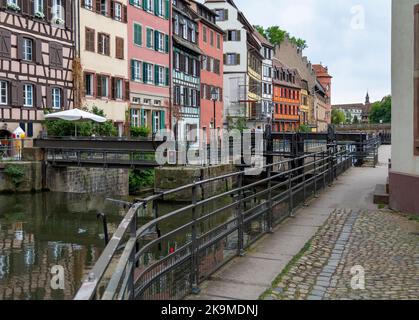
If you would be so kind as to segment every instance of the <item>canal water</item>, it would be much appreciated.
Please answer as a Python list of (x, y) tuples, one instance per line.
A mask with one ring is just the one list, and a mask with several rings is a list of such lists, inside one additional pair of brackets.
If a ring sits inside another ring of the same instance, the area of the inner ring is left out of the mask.
[[(72, 299), (84, 277), (96, 262), (104, 248), (104, 239), (102, 223), (97, 219), (97, 213), (102, 212), (107, 214), (109, 231), (112, 235), (121, 221), (124, 210), (116, 205), (106, 201), (105, 197), (56, 193), (38, 193), (36, 194), (20, 194), (0, 195), (0, 300), (11, 299), (27, 300), (52, 299)], [(64, 289), (52, 289), (51, 282), (53, 275), (50, 270), (55, 266), (62, 266), (64, 270)]]

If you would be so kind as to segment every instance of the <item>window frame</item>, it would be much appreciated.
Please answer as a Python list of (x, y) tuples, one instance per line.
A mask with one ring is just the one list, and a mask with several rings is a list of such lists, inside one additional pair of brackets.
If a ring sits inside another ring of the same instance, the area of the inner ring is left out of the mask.
[[(52, 109), (57, 110), (61, 109), (62, 107), (62, 89), (58, 87), (53, 87), (51, 90), (51, 97), (52, 105)], [(55, 102), (58, 102), (58, 107), (56, 106)], [(58, 90), (58, 96), (57, 95), (56, 94)], [(58, 98), (58, 100), (56, 100), (57, 96)]]
[[(22, 57), (24, 61), (34, 62), (34, 40), (30, 38), (26, 37), (23, 37), (22, 46), (23, 46), (22, 51)], [(30, 53), (27, 52), (27, 49), (30, 48)], [(26, 44), (29, 43), (31, 44), (30, 47)], [(26, 56), (29, 55), (30, 55), (30, 59)]]
[[(34, 107), (34, 85), (29, 83), (24, 83), (23, 86), (23, 107), (32, 108)], [(31, 95), (30, 99), (31, 103), (29, 105), (28, 101), (29, 99), (27, 95), (28, 92), (27, 91), (28, 88), (31, 88)]]
[[(2, 80), (0, 78), (0, 105), (8, 105), (9, 99), (9, 85), (8, 81)], [(2, 93), (4, 90), (4, 94)], [(3, 87), (4, 84), (4, 89)]]

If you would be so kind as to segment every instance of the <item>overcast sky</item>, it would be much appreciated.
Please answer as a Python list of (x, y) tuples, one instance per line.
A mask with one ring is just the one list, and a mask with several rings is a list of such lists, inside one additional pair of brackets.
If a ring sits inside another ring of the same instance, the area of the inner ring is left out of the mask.
[(391, 93), (391, 67), (390, 62), (391, 38), (391, 0), (235, 0), (236, 4), (252, 24), (257, 24), (265, 26), (277, 25), (286, 30), (296, 37), (300, 37), (306, 40), (309, 46), (304, 52), (313, 63), (321, 63), (328, 66), (333, 79), (332, 104), (363, 102), (368, 89), (372, 101), (381, 100), (382, 97)]

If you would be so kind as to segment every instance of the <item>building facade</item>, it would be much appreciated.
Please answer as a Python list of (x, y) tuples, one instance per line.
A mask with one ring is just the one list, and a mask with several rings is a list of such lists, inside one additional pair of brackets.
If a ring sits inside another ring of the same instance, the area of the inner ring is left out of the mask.
[(367, 92), (365, 100), (365, 103), (340, 104), (332, 106), (332, 110), (339, 110), (345, 113), (346, 119), (346, 123), (351, 124), (365, 123), (369, 123), (369, 114), (371, 106), (369, 95)]
[(199, 16), (198, 23), (198, 27), (199, 39), (198, 44), (202, 52), (201, 59), (201, 68), (200, 79), (201, 83), (200, 108), (200, 127), (203, 131), (208, 143), (210, 140), (210, 129), (213, 128), (219, 130), (223, 128), (223, 113), (224, 109), (223, 94), (223, 75), (224, 71), (223, 56), (224, 31), (216, 25), (216, 14), (204, 5), (195, 1), (190, 1), (192, 10)]
[(389, 174), (390, 204), (391, 208), (402, 212), (419, 214), (419, 200), (418, 196), (419, 184), (419, 0), (396, 1), (392, 0), (392, 7), (392, 129), (392, 151), (391, 168)]
[(260, 54), (261, 46), (253, 34), (254, 30), (252, 26), (246, 19), (243, 14), (232, 0), (206, 0), (204, 4), (217, 14), (216, 21), (217, 25), (225, 32), (224, 39), (224, 55), (223, 59), (224, 65), (224, 125), (231, 128), (244, 127), (251, 127), (256, 125), (255, 121), (250, 121), (252, 116), (256, 121), (257, 110), (257, 104), (261, 101), (262, 58)]
[(36, 137), (42, 128), (41, 122), (44, 118), (44, 111), (59, 111), (73, 108), (74, 103), (73, 78), (73, 61), (75, 53), (75, 38), (74, 34), (75, 20), (75, 1), (55, 1), (51, 0), (35, 1), (5, 1), (0, 1), (0, 138), (10, 138), (12, 132), (19, 126), (25, 131), (27, 137)]
[(301, 103), (301, 80), (296, 70), (288, 68), (274, 57), (273, 65), (274, 65), (273, 77), (274, 91), (273, 99), (274, 105), (273, 130), (279, 132), (294, 132), (299, 130), (301, 119), (300, 107)]
[(326, 90), (319, 81), (316, 81), (314, 102), (315, 108), (315, 120), (316, 118), (315, 132), (327, 132), (329, 123), (327, 114), (328, 110), (328, 102), (329, 102)]
[(183, 0), (174, 0), (172, 3), (173, 56), (172, 87), (173, 102), (172, 115), (173, 128), (178, 134), (178, 138), (182, 140), (187, 140), (191, 143), (191, 147), (198, 147), (200, 139), (199, 132), (201, 109), (200, 111), (201, 93), (200, 73), (201, 69), (201, 56), (202, 52), (199, 47), (198, 39), (199, 35), (197, 22), (198, 16), (191, 8), (189, 1)]
[(260, 52), (263, 57), (262, 66), (262, 92), (261, 113), (260, 118), (266, 122), (268, 122), (269, 119), (272, 120), (273, 112), (273, 52), (274, 46), (263, 36), (257, 32), (255, 33), (260, 42), (262, 47)]
[(325, 118), (320, 120), (322, 121), (326, 121), (327, 124), (331, 124), (331, 113), (332, 107), (331, 109), (332, 103), (331, 105), (332, 91), (332, 79), (333, 77), (329, 74), (328, 67), (326, 67), (321, 64), (315, 64), (314, 63), (313, 68), (316, 74), (317, 79), (323, 87), (326, 94), (326, 99), (327, 99), (326, 103)]
[(170, 55), (171, 50), (170, 27), (170, 21), (171, 3), (167, 0), (146, 1), (134, 0), (130, 0), (128, 8), (128, 52), (130, 83), (130, 125), (134, 127), (147, 127), (152, 135), (161, 129), (169, 128), (170, 124), (170, 80), (171, 76), (170, 67)]
[(82, 73), (83, 91), (80, 105), (91, 110), (96, 107), (104, 111), (107, 118), (113, 121), (121, 136), (124, 132), (124, 126), (129, 118), (128, 110), (129, 96), (128, 55), (127, 23), (128, 17), (127, 0), (114, 1), (106, 0), (95, 1), (85, 0), (79, 2), (78, 15), (79, 26), (78, 33), (78, 51)]
[(308, 82), (305, 80), (301, 80), (301, 87), (300, 98), (301, 96), (300, 107), (301, 115), (300, 120), (300, 124), (304, 124), (305, 126), (309, 126), (309, 121), (311, 100), (312, 98), (309, 92)]
[(281, 45), (275, 47), (275, 57), (284, 64), (291, 68), (297, 69), (301, 79), (306, 81), (308, 85), (308, 102), (309, 106), (308, 121), (308, 125), (314, 133), (318, 130), (316, 126), (319, 121), (316, 118), (318, 114), (315, 109), (316, 91), (316, 83), (317, 79), (315, 71), (311, 63), (306, 56), (303, 56), (303, 51), (292, 43), (286, 35), (284, 40)]

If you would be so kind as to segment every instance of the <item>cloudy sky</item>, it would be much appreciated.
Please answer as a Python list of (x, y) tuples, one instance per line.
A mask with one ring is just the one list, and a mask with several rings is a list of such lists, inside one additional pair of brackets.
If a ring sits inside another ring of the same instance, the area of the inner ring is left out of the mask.
[(357, 102), (364, 101), (367, 89), (369, 90), (372, 101), (379, 100), (391, 92), (390, 72), (391, 28), (391, 0), (235, 0), (236, 4), (252, 24), (256, 24), (266, 26), (277, 25), (286, 30), (292, 35), (305, 39), (309, 46), (304, 52), (313, 63), (321, 63), (328, 66), (333, 78), (333, 104)]

